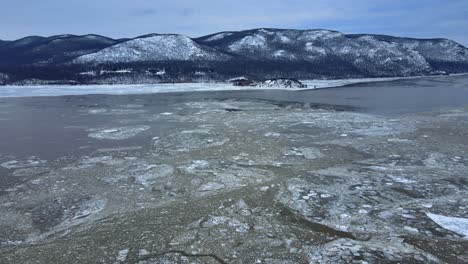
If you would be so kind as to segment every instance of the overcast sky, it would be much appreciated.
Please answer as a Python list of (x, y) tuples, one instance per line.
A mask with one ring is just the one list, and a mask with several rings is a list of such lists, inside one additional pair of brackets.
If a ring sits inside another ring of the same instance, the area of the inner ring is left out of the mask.
[(307, 29), (321, 28), (338, 30), (347, 33), (376, 33), (427, 38), (442, 37), (453, 39), (468, 47), (468, 0), (237, 0), (233, 1), (213, 0), (44, 0), (1, 0), (0, 17), (0, 39), (11, 40), (30, 35), (38, 35), (47, 36), (66, 33), (77, 34), (95, 33), (116, 38), (136, 36), (151, 33), (179, 33), (194, 37), (221, 31), (247, 29), (265, 27)]

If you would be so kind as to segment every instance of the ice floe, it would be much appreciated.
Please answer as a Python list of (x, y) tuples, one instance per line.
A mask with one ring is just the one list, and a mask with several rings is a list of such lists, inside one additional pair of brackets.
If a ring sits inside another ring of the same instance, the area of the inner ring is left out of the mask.
[(127, 115), (138, 114), (142, 114), (147, 112), (146, 110), (138, 109), (92, 109), (87, 111), (85, 111), (89, 114), (94, 114), (99, 115), (97, 114), (104, 115)]
[(10, 169), (16, 169), (27, 168), (36, 167), (42, 165), (46, 163), (46, 161), (33, 156), (32, 156), (25, 160), (13, 160), (1, 163), (0, 165), (5, 168)]
[(429, 218), (442, 227), (446, 229), (454, 232), (460, 235), (464, 236), (465, 239), (468, 239), (468, 219), (466, 218), (452, 217), (446, 216), (430, 213), (426, 213)]
[(116, 257), (117, 262), (122, 262), (126, 261), (129, 251), (129, 249), (123, 249), (118, 252), (118, 254), (117, 259)]
[(101, 211), (105, 208), (107, 202), (104, 200), (97, 199), (93, 199), (83, 204), (71, 219), (72, 220), (82, 219), (88, 217)]
[(102, 139), (121, 140), (130, 138), (135, 136), (140, 133), (149, 129), (151, 128), (148, 126), (141, 126), (122, 127), (103, 129), (92, 129), (88, 130), (89, 134), (88, 135), (89, 137), (98, 139)]

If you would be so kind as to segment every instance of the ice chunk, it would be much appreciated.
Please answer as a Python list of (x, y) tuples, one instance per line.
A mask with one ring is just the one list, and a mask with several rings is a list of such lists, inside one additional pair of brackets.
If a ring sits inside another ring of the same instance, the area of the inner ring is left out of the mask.
[(91, 200), (85, 204), (80, 208), (72, 219), (73, 220), (85, 218), (93, 214), (95, 214), (103, 210), (107, 204), (106, 200)]
[(96, 129), (88, 130), (91, 133), (87, 135), (92, 138), (101, 139), (106, 139), (121, 140), (130, 138), (135, 136), (140, 133), (149, 129), (151, 127), (147, 126), (145, 126), (141, 125), (143, 126), (123, 127), (114, 128), (106, 129), (102, 129), (94, 130)]
[(129, 251), (129, 249), (123, 249), (118, 252), (117, 261), (120, 262), (124, 262), (127, 258)]
[(8, 169), (18, 169), (36, 167), (42, 165), (45, 163), (46, 163), (46, 161), (38, 159), (39, 158), (33, 156), (26, 160), (22, 160), (18, 161), (19, 160), (13, 160), (2, 163), (1, 166)]
[(300, 148), (299, 150), (301, 151), (305, 159), (310, 160), (314, 160), (320, 158), (324, 156), (320, 151), (319, 149), (315, 148)]
[(396, 182), (399, 183), (407, 184), (416, 183), (416, 181), (396, 176), (394, 176), (390, 175), (389, 177)]
[(461, 235), (466, 239), (468, 239), (468, 219), (466, 218), (451, 217), (434, 214), (430, 213), (426, 213), (429, 218), (442, 227), (446, 229), (454, 232)]
[(151, 171), (146, 173), (135, 177), (135, 181), (143, 185), (143, 186), (148, 187), (155, 183), (158, 179), (169, 176), (173, 174), (174, 170), (173, 166), (164, 164), (162, 165), (151, 165), (146, 168)]
[(210, 182), (212, 183), (208, 183), (200, 187), (200, 191), (206, 192), (207, 191), (212, 191), (219, 190), (225, 188), (225, 185), (223, 184), (218, 183), (214, 182)]

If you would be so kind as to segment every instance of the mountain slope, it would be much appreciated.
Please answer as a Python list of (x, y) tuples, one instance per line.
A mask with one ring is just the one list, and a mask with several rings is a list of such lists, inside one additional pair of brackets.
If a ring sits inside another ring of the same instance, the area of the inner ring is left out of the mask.
[(96, 35), (75, 36), (71, 35), (64, 35), (49, 37), (32, 36), (14, 41), (0, 41), (0, 72), (5, 74), (4, 82), (14, 83), (29, 79), (74, 81), (80, 83), (110, 82), (115, 83), (124, 82), (128, 83), (209, 80), (225, 80), (233, 77), (244, 76), (256, 80), (286, 77), (299, 79), (316, 78), (343, 78), (408, 76), (468, 72), (468, 49), (453, 41), (445, 39), (419, 39), (367, 34), (345, 34), (336, 31), (319, 29), (315, 30), (299, 30), (262, 28), (242, 31), (222, 32), (192, 39), (186, 36), (173, 34), (152, 34), (130, 39), (112, 39)]
[[(446, 39), (423, 39), (405, 38), (381, 35), (370, 35), (373, 37), (381, 41), (397, 43), (409, 50), (415, 51), (424, 56), (431, 66), (436, 69), (450, 72), (450, 71), (457, 70), (452, 68), (467, 65), (468, 65), (468, 49), (462, 45), (454, 41)], [(363, 35), (348, 35), (351, 37), (362, 37)]]
[(58, 63), (66, 61), (88, 53), (92, 53), (120, 42), (120, 40), (116, 40), (102, 36), (94, 35), (74, 36), (76, 35), (59, 35), (46, 38), (46, 37), (33, 36), (20, 39), (15, 41), (11, 41), (0, 44), (0, 65), (42, 64)]
[(199, 45), (189, 38), (181, 35), (159, 35), (155, 34), (137, 38), (120, 43), (104, 49), (98, 52), (82, 56), (73, 61), (77, 63), (122, 63), (137, 62), (160, 61), (197, 61), (201, 60), (210, 61), (220, 61), (227, 60), (229, 56), (211, 48)]
[(322, 61), (322, 63), (331, 62), (336, 58), (340, 58), (361, 70), (372, 75), (381, 75), (387, 73), (398, 75), (405, 75), (429, 72), (430, 66), (426, 59), (419, 53), (407, 48), (400, 43), (383, 41), (369, 35), (365, 35), (358, 37), (350, 37), (339, 32), (326, 30), (289, 30), (267, 29), (258, 29), (249, 31), (233, 32), (224, 32), (195, 39), (198, 43), (236, 54), (247, 59), (270, 61), (300, 61), (311, 62)]

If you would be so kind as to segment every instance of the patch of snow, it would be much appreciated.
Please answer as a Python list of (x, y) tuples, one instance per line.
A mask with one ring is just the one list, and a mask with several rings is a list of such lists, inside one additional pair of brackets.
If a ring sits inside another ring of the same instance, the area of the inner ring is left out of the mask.
[(230, 32), (223, 32), (225, 33), (221, 33), (214, 35), (211, 37), (205, 40), (206, 41), (210, 42), (213, 41), (219, 40), (232, 35), (234, 34)]
[(278, 50), (273, 53), (273, 57), (278, 58), (288, 58), (292, 59), (296, 57), (295, 56), (284, 50)]
[(283, 35), (279, 35), (279, 40), (283, 43), (289, 43), (293, 41), (288, 37)]
[(267, 80), (256, 84), (255, 86), (257, 87), (261, 87), (286, 88), (294, 88), (298, 89), (303, 88), (307, 88), (307, 85), (305, 85), (299, 81), (298, 80), (290, 79), (270, 79), (272, 80)]
[(326, 30), (311, 30), (307, 31), (304, 31), (302, 35), (297, 39), (302, 40), (306, 40), (310, 41), (321, 40), (327, 40), (335, 38), (343, 37), (345, 35), (341, 34), (343, 33)]
[(258, 48), (264, 49), (267, 45), (267, 42), (266, 38), (260, 35), (255, 35), (251, 36), (247, 36), (236, 42), (230, 45), (229, 48), (232, 51), (238, 51), (243, 49)]
[(326, 55), (326, 51), (325, 49), (321, 47), (317, 47), (312, 43), (308, 42), (307, 44), (306, 42), (305, 49), (306, 51), (316, 53), (320, 55)]
[(239, 77), (237, 77), (229, 79), (228, 82), (240, 81), (244, 80), (248, 80), (249, 79), (243, 76)]
[(152, 35), (152, 36), (134, 39), (108, 47), (95, 53), (84, 55), (74, 60), (77, 63), (101, 63), (110, 62), (114, 63), (121, 62), (163, 61), (173, 60), (176, 61), (191, 61), (199, 59), (216, 60), (225, 60), (227, 56), (210, 49), (200, 46), (188, 37), (180, 35)]
[(156, 72), (156, 76), (157, 75), (161, 76), (166, 74), (166, 70), (165, 69), (161, 69), (163, 70), (158, 70), (160, 71)]
[(130, 73), (134, 71), (131, 69), (122, 69), (120, 70), (111, 71), (107, 70), (101, 70), (100, 73), (101, 75), (106, 74), (121, 74)]
[(78, 74), (80, 75), (89, 76), (95, 76), (98, 74), (94, 71), (90, 71), (86, 72), (82, 72)]

